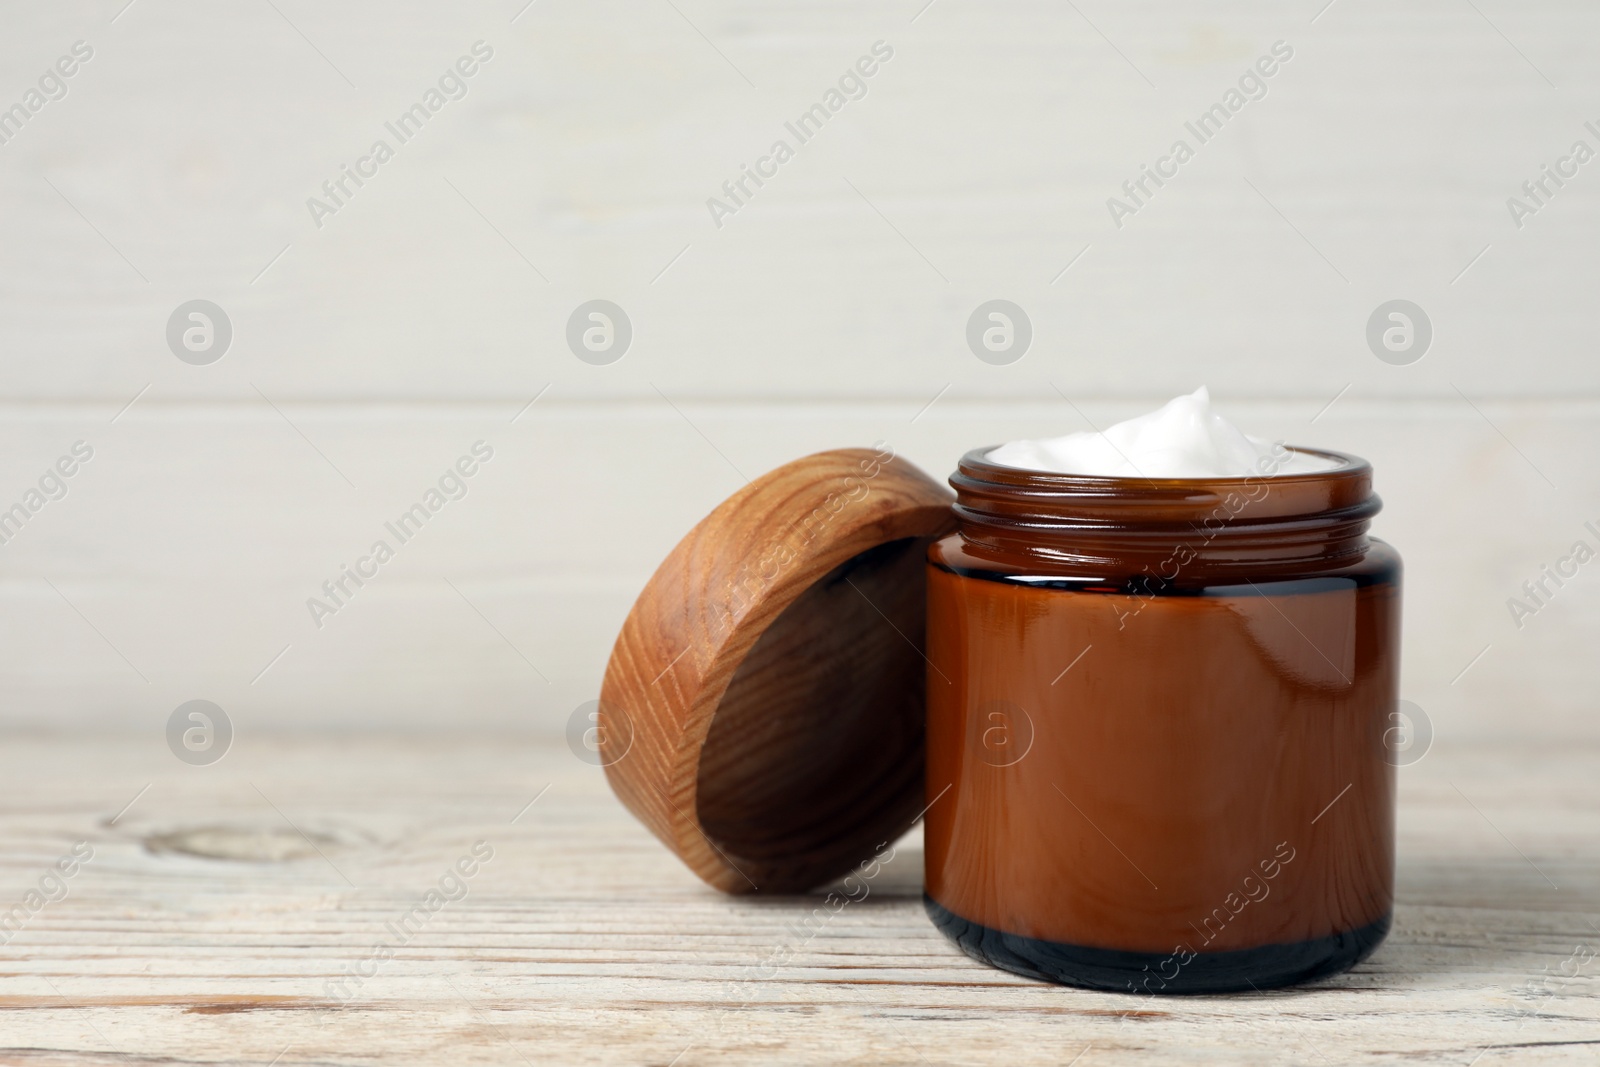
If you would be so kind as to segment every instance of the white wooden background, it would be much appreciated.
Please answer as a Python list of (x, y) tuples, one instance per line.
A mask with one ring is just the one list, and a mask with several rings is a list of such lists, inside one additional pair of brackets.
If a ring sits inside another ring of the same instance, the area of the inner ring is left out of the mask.
[[(12, 104), (78, 39), (95, 54), (0, 154), (0, 507), (12, 503), (77, 439), (96, 457), (0, 554), (0, 717), (28, 727), (158, 729), (176, 703), (202, 696), (228, 708), (242, 734), (288, 726), (553, 729), (595, 692), (611, 639), (633, 595), (677, 536), (745, 477), (813, 449), (885, 440), (938, 474), (968, 447), (1123, 417), (1203, 382), (1247, 428), (1369, 456), (1388, 506), (1376, 525), (1407, 557), (1405, 690), (1444, 734), (1595, 736), (1587, 655), (1600, 635), (1600, 574), (1583, 573), (1519, 632), (1505, 602), (1599, 518), (1600, 368), (1592, 349), (1600, 164), (1585, 168), (1519, 231), (1504, 202), (1600, 118), (1600, 9), (1580, 3), (1420, 2), (1153, 4), (729, 4), (691, 0), (443, 4), (108, 2), (14, 6), (0, 35), (0, 103)], [(497, 459), (344, 610), (317, 630), (305, 603), (480, 437)], [(1295, 51), (1255, 100), (1120, 231), (1104, 202), (1279, 39)], [(304, 204), (479, 39), (495, 51), (453, 102), (319, 230)], [(880, 39), (895, 58), (733, 218), (717, 229), (704, 203)], [(1036, 325), (1032, 351), (1010, 367), (980, 363), (963, 343), (967, 314), (995, 296), (1020, 302)], [(1437, 337), (1420, 363), (1390, 367), (1367, 351), (1363, 325), (1376, 304), (1399, 296), (1426, 308)], [(632, 350), (610, 367), (580, 363), (562, 339), (568, 313), (597, 296), (621, 303), (635, 324)], [(168, 314), (194, 297), (219, 302), (235, 324), (232, 350), (210, 367), (179, 363), (163, 341)]]

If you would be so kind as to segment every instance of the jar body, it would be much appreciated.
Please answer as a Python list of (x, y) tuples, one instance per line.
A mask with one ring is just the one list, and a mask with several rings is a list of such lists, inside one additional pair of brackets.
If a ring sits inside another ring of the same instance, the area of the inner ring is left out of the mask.
[(1389, 545), (1367, 538), (1333, 563), (1196, 573), (1160, 584), (1107, 575), (1103, 564), (1075, 574), (1071, 564), (1022, 563), (978, 550), (958, 532), (930, 546), (928, 563), (926, 902), (937, 925), (971, 955), (1008, 970), (1075, 985), (1143, 993), (1219, 992), (1284, 985), (1344, 969), (1373, 951), (1388, 930), (1393, 902), (1395, 769), (1385, 746), (1398, 686), (1400, 560)]

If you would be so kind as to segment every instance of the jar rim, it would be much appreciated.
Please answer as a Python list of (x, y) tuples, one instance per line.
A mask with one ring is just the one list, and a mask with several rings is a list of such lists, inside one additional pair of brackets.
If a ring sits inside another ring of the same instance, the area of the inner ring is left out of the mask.
[(1371, 492), (1372, 467), (1367, 460), (1346, 452), (1286, 445), (1287, 450), (1334, 462), (1337, 466), (1321, 471), (1194, 478), (1089, 475), (1036, 471), (996, 463), (985, 458), (997, 445), (966, 452), (949, 480), (961, 504), (984, 512), (986, 501), (1005, 511), (1041, 509), (1040, 518), (1050, 515), (1090, 522), (1187, 522), (1201, 519), (1223, 502), (1243, 496), (1251, 502), (1242, 512), (1233, 508), (1234, 519), (1257, 522), (1315, 515), (1360, 506), (1377, 499)]
[(1187, 477), (1154, 477), (1142, 475), (1096, 475), (1043, 471), (997, 463), (986, 458), (1003, 445), (989, 445), (967, 451), (957, 466), (990, 476), (986, 479), (1004, 483), (1036, 485), (1042, 487), (1127, 490), (1129, 486), (1188, 489), (1203, 488), (1227, 489), (1262, 481), (1288, 482), (1370, 474), (1371, 466), (1367, 460), (1353, 454), (1335, 450), (1291, 445), (1282, 446), (1288, 451), (1335, 462), (1335, 466), (1321, 470), (1290, 473), (1264, 473), (1227, 476)]
[(1252, 474), (1215, 478), (1161, 478), (1086, 475), (1035, 471), (998, 464), (985, 459), (992, 447), (968, 451), (948, 481), (958, 494), (954, 509), (969, 553), (1098, 567), (1149, 555), (1166, 556), (1175, 551), (1203, 559), (1213, 568), (1299, 563), (1325, 565), (1363, 552), (1369, 520), (1383, 505), (1372, 489), (1372, 467), (1366, 460), (1342, 451), (1284, 446), (1292, 451), (1335, 461), (1331, 469), (1290, 474)]

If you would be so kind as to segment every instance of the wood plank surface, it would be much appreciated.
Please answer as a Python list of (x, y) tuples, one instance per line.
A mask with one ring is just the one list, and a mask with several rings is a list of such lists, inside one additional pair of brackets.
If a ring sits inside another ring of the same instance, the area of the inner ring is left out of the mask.
[[(0, 551), (0, 715), (9, 729), (154, 729), (183, 700), (214, 699), (249, 730), (386, 729), (559, 730), (574, 706), (592, 699), (628, 608), (675, 543), (744, 481), (816, 450), (883, 442), (939, 480), (968, 449), (1021, 436), (1049, 436), (1137, 416), (1169, 398), (1068, 401), (1046, 387), (1032, 402), (984, 402), (938, 393), (937, 384), (914, 402), (716, 404), (673, 396), (621, 409), (581, 402), (554, 389), (513, 423), (524, 403), (324, 410), (313, 404), (181, 405), (140, 400), (112, 425), (120, 404), (42, 409), (0, 405), (0, 510), (14, 502), (80, 437), (95, 447), (95, 458)], [(1372, 532), (1399, 549), (1406, 562), (1402, 697), (1426, 707), (1440, 736), (1476, 741), (1521, 736), (1530, 700), (1542, 732), (1600, 741), (1600, 721), (1593, 713), (1591, 651), (1600, 640), (1600, 570), (1585, 566), (1530, 618), (1514, 618), (1507, 601), (1581, 539), (1600, 547), (1584, 523), (1600, 523), (1600, 403), (1408, 402), (1329, 394), (1312, 402), (1229, 399), (1227, 415), (1259, 435), (1354, 452), (1373, 462), (1384, 505)], [(386, 529), (480, 439), (496, 449), (469, 487), (403, 546)], [(384, 537), (398, 554), (333, 616), (312, 617), (307, 601)]]
[[(821, 896), (733, 899), (708, 890), (621, 809), (597, 768), (577, 760), (561, 737), (516, 735), (242, 734), (219, 763), (191, 767), (172, 757), (161, 735), (9, 734), (0, 746), (0, 913), (21, 905), (25, 919), (0, 949), (0, 1064), (94, 1063), (363, 1064), (979, 1064), (1592, 1064), (1600, 1054), (1600, 929), (1596, 747), (1561, 743), (1442, 744), (1402, 774), (1396, 929), (1374, 957), (1350, 973), (1301, 989), (1250, 996), (1150, 999), (1078, 991), (1024, 980), (970, 962), (936, 932), (922, 912), (920, 834), (902, 839), (862, 900), (832, 914)], [(94, 854), (59, 882), (46, 877), (80, 840)], [(55, 900), (26, 915), (40, 881)]]

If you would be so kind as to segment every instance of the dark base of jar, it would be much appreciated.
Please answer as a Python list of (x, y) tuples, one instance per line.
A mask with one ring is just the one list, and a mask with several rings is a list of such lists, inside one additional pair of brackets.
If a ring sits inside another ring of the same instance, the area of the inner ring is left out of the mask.
[(1029, 977), (1084, 988), (1127, 993), (1206, 994), (1265, 990), (1300, 983), (1344, 971), (1370, 955), (1388, 934), (1393, 912), (1360, 929), (1311, 940), (1232, 951), (1198, 952), (1169, 980), (1162, 975), (1176, 964), (1172, 954), (1114, 950), (1041, 940), (1002, 932), (961, 918), (924, 893), (926, 911), (939, 930), (972, 958), (1001, 969)]

